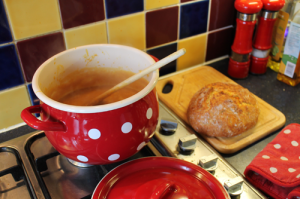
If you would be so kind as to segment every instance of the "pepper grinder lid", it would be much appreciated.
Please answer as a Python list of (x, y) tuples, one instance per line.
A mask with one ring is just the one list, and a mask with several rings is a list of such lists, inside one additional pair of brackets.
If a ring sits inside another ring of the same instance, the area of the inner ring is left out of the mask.
[(285, 4), (285, 0), (261, 0), (263, 4), (263, 8), (264, 10), (273, 11), (277, 11), (281, 9), (284, 5)]
[(253, 14), (257, 13), (262, 9), (263, 5), (262, 1), (260, 0), (236, 0), (234, 5), (235, 5), (236, 10), (242, 13), (249, 14)]

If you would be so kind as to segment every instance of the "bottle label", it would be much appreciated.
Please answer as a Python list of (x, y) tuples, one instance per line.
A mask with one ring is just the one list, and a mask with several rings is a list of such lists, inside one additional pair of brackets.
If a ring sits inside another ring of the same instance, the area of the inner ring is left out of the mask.
[(286, 41), (281, 63), (279, 71), (280, 72), (291, 78), (293, 78), (296, 69), (298, 71), (296, 68), (296, 65), (299, 54), (300, 48), (300, 24), (297, 24), (291, 21), (288, 34)]
[(272, 40), (272, 45), (273, 45), (271, 53), (272, 57), (273, 60), (278, 61), (279, 61), (281, 57), (280, 56), (282, 52), (282, 49), (284, 41), (287, 24), (288, 24), (289, 15), (290, 14), (280, 10), (276, 21), (274, 25)]

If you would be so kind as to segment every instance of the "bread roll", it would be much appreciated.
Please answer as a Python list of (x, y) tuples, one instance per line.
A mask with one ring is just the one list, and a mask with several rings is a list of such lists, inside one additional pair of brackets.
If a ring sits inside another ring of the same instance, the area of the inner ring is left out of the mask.
[(246, 89), (239, 85), (228, 83), (217, 82), (205, 86), (196, 93), (192, 98), (189, 105), (187, 114), (188, 120), (190, 124), (196, 132), (212, 137), (231, 137), (242, 133), (255, 126), (258, 120), (259, 112), (258, 104), (253, 94)]

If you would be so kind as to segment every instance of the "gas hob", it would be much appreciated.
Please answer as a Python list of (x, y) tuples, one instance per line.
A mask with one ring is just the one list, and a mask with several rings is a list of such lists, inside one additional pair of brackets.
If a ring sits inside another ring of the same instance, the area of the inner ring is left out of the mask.
[(101, 179), (111, 170), (125, 162), (139, 158), (154, 156), (168, 156), (177, 158), (191, 162), (205, 169), (218, 179), (228, 192), (232, 198), (248, 199), (267, 198), (247, 182), (241, 174), (224, 160), (221, 155), (208, 144), (160, 102), (160, 109), (159, 122), (154, 136), (151, 140), (143, 149), (133, 156), (126, 160), (111, 164), (91, 166), (81, 165), (76, 162), (71, 162), (54, 149), (42, 131), (37, 131), (0, 144), (0, 199), (26, 198), (47, 199), (67, 199), (71, 198), (86, 199), (90, 199), (94, 190)]

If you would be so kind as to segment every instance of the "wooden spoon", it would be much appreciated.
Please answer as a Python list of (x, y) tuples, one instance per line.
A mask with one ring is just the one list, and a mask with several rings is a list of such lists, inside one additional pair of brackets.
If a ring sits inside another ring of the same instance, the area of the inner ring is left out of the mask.
[(171, 54), (152, 65), (141, 71), (132, 76), (118, 84), (117, 85), (98, 96), (93, 100), (87, 104), (87, 106), (91, 106), (101, 104), (101, 101), (105, 98), (111, 94), (124, 87), (141, 78), (147, 74), (173, 61), (181, 56), (185, 54), (186, 50), (183, 48)]

